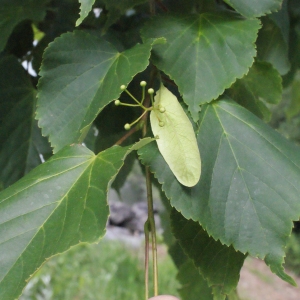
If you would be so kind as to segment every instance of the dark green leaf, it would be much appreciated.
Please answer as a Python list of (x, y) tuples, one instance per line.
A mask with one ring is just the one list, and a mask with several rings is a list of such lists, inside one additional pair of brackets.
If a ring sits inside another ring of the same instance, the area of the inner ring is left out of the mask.
[(46, 3), (50, 0), (41, 0), (37, 1), (31, 0), (2, 0), (0, 8), (0, 29), (1, 33), (0, 40), (0, 52), (3, 50), (6, 44), (7, 40), (12, 32), (15, 26), (20, 22), (24, 20), (28, 20), (40, 21), (44, 19), (46, 8)]
[(121, 16), (126, 13), (126, 11), (132, 8), (137, 5), (147, 2), (147, 0), (121, 0), (123, 1), (117, 0), (103, 0), (105, 7), (108, 11), (107, 22), (106, 20), (105, 28), (109, 27), (117, 21), (120, 17)]
[(88, 15), (89, 13), (92, 9), (92, 7), (95, 2), (95, 0), (79, 0), (79, 3), (81, 3), (80, 10), (80, 17), (76, 22), (76, 26), (79, 26), (82, 22)]
[(286, 109), (286, 115), (288, 119), (290, 119), (294, 117), (300, 113), (300, 73), (298, 73), (295, 78), (294, 80), (288, 89), (289, 93), (288, 93), (290, 100), (290, 102), (287, 108)]
[(293, 284), (293, 279), (285, 274), (282, 266), (284, 254), (284, 248), (292, 228), (292, 220), (298, 220), (300, 213), (299, 195), (300, 191), (300, 152), (298, 147), (288, 141), (248, 111), (233, 102), (224, 99), (205, 106), (200, 115), (200, 127), (198, 137), (198, 143), (202, 160), (202, 172), (200, 182), (193, 188), (184, 187), (178, 183), (159, 153), (154, 143), (142, 149), (139, 153), (144, 164), (149, 165), (161, 184), (163, 182), (163, 189), (174, 207), (186, 218), (198, 221), (209, 234), (227, 245), (232, 245), (239, 251), (265, 260), (273, 272), (283, 279)]
[(177, 278), (183, 286), (179, 290), (180, 295), (182, 300), (214, 300), (212, 293), (212, 288), (208, 287), (207, 283), (198, 271), (191, 260), (189, 260), (180, 267), (179, 272)]
[(110, 102), (119, 97), (121, 91), (119, 87), (123, 84), (127, 85), (135, 74), (144, 70), (147, 66), (151, 48), (151, 44), (138, 45), (121, 53), (105, 40), (81, 31), (76, 31), (72, 33), (67, 33), (56, 39), (46, 50), (40, 74), (38, 101), (37, 116), (44, 135), (48, 136), (55, 152), (68, 144), (80, 141), (84, 138), (91, 124), (101, 110)]
[(219, 298), (223, 298), (234, 290), (237, 286), (239, 279), (239, 274), (244, 262), (246, 255), (236, 251), (232, 246), (228, 247), (210, 237), (197, 222), (185, 219), (180, 213), (173, 209), (171, 215), (171, 221), (173, 232), (187, 255), (192, 259), (195, 265), (199, 270), (200, 274), (206, 279), (209, 286), (212, 286), (215, 296)]
[(256, 54), (254, 45), (260, 25), (258, 20), (246, 20), (233, 13), (206, 13), (199, 15), (175, 16), (159, 16), (155, 18), (150, 22), (146, 23), (142, 31), (143, 39), (148, 39), (161, 37), (165, 37), (168, 42), (163, 45), (158, 45), (154, 47), (153, 54), (153, 61), (156, 66), (172, 78), (178, 86), (180, 92), (185, 102), (189, 105), (189, 109), (194, 119), (198, 119), (198, 113), (200, 109), (199, 105), (215, 99), (238, 78), (240, 78), (246, 73), (253, 62), (253, 56)]
[(279, 103), (282, 97), (282, 92), (281, 77), (277, 70), (272, 67), (272, 65), (266, 62), (255, 62), (250, 69), (247, 75), (246, 75), (241, 79), (237, 80), (234, 85), (230, 88), (229, 93), (231, 97), (237, 102), (248, 109), (259, 117), (268, 121), (269, 121), (271, 117), (271, 113), (265, 104), (265, 102), (272, 104), (276, 104)]
[(83, 146), (79, 145), (68, 146), (60, 151), (46, 162), (35, 169), (15, 184), (0, 193), (0, 299), (7, 300), (18, 298), (28, 279), (40, 266), (47, 258), (67, 250), (72, 246), (81, 242), (86, 242), (90, 243), (98, 241), (104, 234), (107, 220), (109, 214), (107, 202), (107, 191), (109, 184), (121, 167), (126, 156), (131, 150), (136, 150), (152, 139), (145, 139), (130, 147), (123, 147), (115, 146), (104, 151), (96, 156), (89, 150)]
[(250, 0), (252, 1), (244, 0), (223, 0), (231, 6), (237, 11), (243, 15), (247, 17), (258, 17), (272, 12), (277, 11), (281, 8), (282, 2), (284, 0)]
[(12, 184), (23, 176), (29, 171), (41, 163), (41, 155), (46, 157), (51, 155), (51, 149), (46, 138), (42, 137), (40, 129), (37, 127), (37, 123), (34, 119), (34, 116), (36, 91), (33, 87), (28, 76), (16, 58), (9, 56), (0, 60), (0, 69), (7, 72), (0, 72), (0, 104), (1, 108), (0, 117), (0, 180), (5, 188)]
[(287, 43), (284, 38), (281, 30), (276, 24), (276, 23), (269, 18), (265, 16), (262, 20), (263, 22), (263, 26), (258, 35), (257, 44), (257, 56), (258, 60), (266, 61), (271, 63), (279, 72), (282, 75), (286, 74), (290, 68), (290, 64), (288, 56), (288, 48)]

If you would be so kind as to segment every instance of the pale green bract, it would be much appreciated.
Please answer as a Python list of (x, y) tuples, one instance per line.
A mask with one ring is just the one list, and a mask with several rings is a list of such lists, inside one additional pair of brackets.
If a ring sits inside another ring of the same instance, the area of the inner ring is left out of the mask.
[(179, 182), (184, 185), (190, 187), (196, 185), (200, 178), (201, 168), (201, 164), (200, 155), (194, 131), (191, 123), (177, 99), (167, 88), (162, 85), (154, 98), (154, 108), (150, 114), (150, 121), (152, 130), (155, 137), (157, 137), (157, 144), (160, 152), (173, 173)]

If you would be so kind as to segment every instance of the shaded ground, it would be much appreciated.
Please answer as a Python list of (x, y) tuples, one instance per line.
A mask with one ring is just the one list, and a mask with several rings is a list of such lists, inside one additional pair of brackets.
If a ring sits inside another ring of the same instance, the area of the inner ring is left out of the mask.
[(242, 269), (239, 282), (238, 289), (239, 295), (242, 300), (300, 300), (300, 278), (288, 272), (295, 280), (299, 287), (294, 287), (283, 281), (271, 272), (264, 262), (253, 258), (248, 258), (245, 263)]

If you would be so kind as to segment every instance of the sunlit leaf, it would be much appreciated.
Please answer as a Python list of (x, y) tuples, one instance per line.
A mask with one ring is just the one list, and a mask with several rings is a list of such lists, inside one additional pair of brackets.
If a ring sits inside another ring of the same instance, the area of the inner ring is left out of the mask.
[(98, 241), (104, 234), (109, 213), (107, 202), (107, 191), (110, 183), (121, 167), (124, 159), (130, 151), (135, 150), (152, 140), (147, 138), (130, 147), (115, 146), (96, 155), (85, 147), (80, 145), (67, 146), (43, 164), (32, 171), (16, 183), (0, 193), (0, 299), (6, 300), (18, 298), (28, 279), (49, 257), (67, 250), (72, 246), (82, 242), (92, 243)]
[(260, 26), (259, 21), (255, 19), (247, 20), (233, 13), (228, 12), (226, 13), (204, 13), (199, 15), (195, 14), (183, 16), (177, 16), (167, 15), (155, 17), (151, 21), (146, 23), (142, 31), (142, 35), (145, 40), (153, 38), (165, 37), (167, 42), (163, 45), (154, 46), (152, 59), (153, 63), (175, 81), (184, 100), (187, 104), (194, 120), (198, 119), (198, 113), (200, 110), (200, 105), (215, 99), (238, 78), (240, 78), (246, 73), (253, 62), (253, 58), (256, 53), (254, 43), (257, 37), (257, 32)]
[(201, 166), (200, 155), (193, 127), (190, 121), (177, 99), (167, 88), (162, 85), (154, 98), (154, 108), (151, 112), (150, 117), (151, 127), (154, 135), (157, 139), (157, 145), (162, 155), (179, 182), (186, 186), (194, 186), (199, 181), (201, 170)]
[(82, 22), (88, 15), (89, 13), (92, 9), (92, 7), (95, 2), (95, 0), (79, 0), (80, 5), (81, 3), (80, 10), (80, 16), (78, 20), (76, 22), (76, 26), (79, 26)]
[(48, 136), (55, 153), (64, 146), (75, 142), (82, 141), (93, 121), (101, 110), (110, 102), (118, 98), (121, 92), (120, 87), (123, 84), (127, 85), (137, 73), (143, 71), (147, 66), (151, 48), (151, 44), (139, 44), (123, 52), (119, 52), (109, 43), (103, 39), (81, 31), (76, 31), (72, 33), (67, 33), (56, 39), (47, 49), (45, 53), (40, 73), (41, 77), (39, 85), (37, 117), (44, 136)]
[(293, 279), (285, 274), (282, 266), (284, 254), (284, 248), (293, 226), (292, 220), (298, 220), (300, 213), (300, 203), (299, 199), (300, 187), (300, 149), (287, 140), (247, 110), (233, 102), (224, 99), (205, 106), (200, 115), (200, 127), (198, 135), (198, 145), (201, 152), (202, 162), (202, 172), (200, 181), (195, 187), (189, 188), (183, 186), (177, 181), (157, 149), (155, 144), (149, 145), (138, 152), (143, 163), (149, 165), (160, 183), (171, 203), (186, 218), (198, 221), (209, 234), (227, 245), (233, 245), (235, 249), (243, 253), (247, 252), (252, 256), (264, 259), (274, 273), (291, 284), (295, 284)]

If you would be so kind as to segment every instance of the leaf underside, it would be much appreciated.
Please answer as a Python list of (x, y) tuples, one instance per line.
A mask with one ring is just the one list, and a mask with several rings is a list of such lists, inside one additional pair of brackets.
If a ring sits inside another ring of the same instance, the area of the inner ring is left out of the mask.
[(298, 201), (300, 176), (300, 149), (288, 141), (248, 111), (232, 101), (225, 99), (204, 106), (200, 116), (200, 127), (198, 135), (198, 145), (201, 152), (202, 162), (202, 176), (196, 187), (188, 188), (179, 184), (166, 164), (153, 143), (138, 151), (143, 164), (149, 165), (159, 182), (163, 184), (163, 189), (170, 200), (172, 206), (182, 213), (185, 218), (198, 221), (206, 231), (216, 239), (229, 246), (233, 245), (236, 250), (264, 259), (274, 273), (291, 284), (295, 284), (292, 278), (285, 274), (282, 266), (285, 246), (293, 225), (292, 220), (298, 220), (300, 213), (300, 202)]
[(193, 261), (196, 267), (198, 267), (200, 273), (207, 281), (209, 286), (212, 286), (215, 296), (221, 299), (232, 292), (237, 286), (239, 280), (241, 267), (242, 267), (246, 256), (240, 252), (236, 251), (232, 246), (228, 247), (215, 240), (207, 234), (199, 224), (200, 223), (185, 219), (180, 213), (173, 209), (171, 216), (171, 222), (174, 235), (178, 239), (181, 246), (185, 252)]
[[(165, 160), (180, 183), (186, 186), (194, 186), (199, 181), (201, 169), (201, 164), (199, 151), (195, 135), (192, 124), (177, 99), (175, 95), (170, 92), (167, 88), (162, 85), (156, 94), (154, 104), (154, 110), (151, 111), (150, 116), (150, 120), (152, 131), (155, 137), (158, 137), (156, 141), (159, 149)], [(166, 111), (160, 112), (159, 108), (162, 108)], [(160, 126), (160, 122), (163, 122), (163, 126)]]

